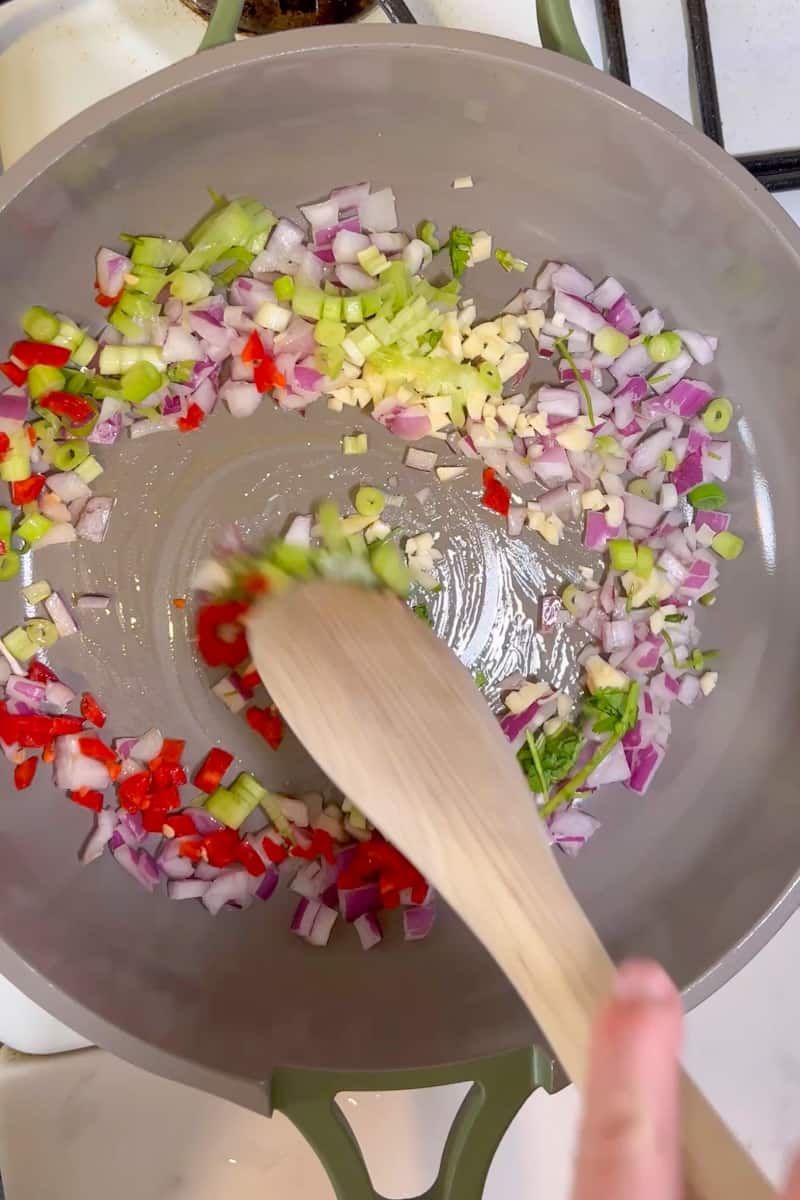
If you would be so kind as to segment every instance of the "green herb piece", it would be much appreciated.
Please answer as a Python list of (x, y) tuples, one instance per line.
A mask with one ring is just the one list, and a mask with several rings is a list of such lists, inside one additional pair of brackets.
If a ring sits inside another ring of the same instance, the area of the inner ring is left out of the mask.
[(419, 223), (416, 232), (416, 236), (428, 246), (434, 254), (438, 253), (441, 248), (441, 244), (436, 235), (436, 230), (434, 222), (428, 220), (424, 220)]
[(468, 265), (473, 243), (473, 235), (464, 228), (453, 225), (447, 245), (449, 253), (453, 276), (457, 279), (463, 275)]
[(724, 508), (728, 501), (727, 494), (719, 484), (711, 482), (698, 485), (687, 492), (687, 499), (694, 508), (714, 511)]
[[(559, 808), (573, 799), (593, 772), (637, 721), (640, 685), (633, 681), (627, 691), (616, 689), (602, 689), (584, 700), (584, 710), (597, 716), (598, 722), (593, 727), (595, 732), (604, 731), (611, 722), (610, 736), (598, 749), (589, 761), (548, 800), (540, 812), (543, 817), (551, 815)], [(604, 730), (600, 730), (597, 725), (603, 725)]]
[(432, 628), (433, 627), (433, 623), (427, 604), (423, 603), (418, 603), (413, 606), (412, 610), (415, 615), (426, 623)]
[(477, 686), (482, 689), (486, 686), (488, 679), (485, 673), (481, 668), (474, 673), (474, 679)]
[(662, 630), (662, 637), (668, 647), (672, 661), (674, 667), (678, 668), (680, 664), (678, 660), (674, 643), (670, 635), (666, 630)]
[(612, 538), (607, 543), (612, 568), (617, 571), (624, 572), (635, 570), (637, 563), (637, 552), (635, 544), (630, 539)]
[(516, 271), (523, 272), (529, 267), (527, 262), (514, 256), (509, 250), (499, 248), (494, 251), (496, 260), (506, 272)]
[(559, 339), (555, 341), (555, 345), (570, 367), (581, 390), (586, 406), (588, 419), (591, 426), (595, 426), (595, 421), (592, 403), (591, 396), (581, 373), (576, 366), (575, 361), (568, 349), (567, 344), (565, 339)]

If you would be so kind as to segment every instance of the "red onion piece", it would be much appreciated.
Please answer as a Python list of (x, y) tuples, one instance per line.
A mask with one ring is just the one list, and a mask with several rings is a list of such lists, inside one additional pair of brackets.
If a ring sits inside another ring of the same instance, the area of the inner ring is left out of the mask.
[(556, 813), (549, 819), (548, 826), (551, 837), (561, 851), (570, 856), (576, 856), (600, 827), (600, 821), (576, 806), (571, 806)]
[(381, 942), (383, 936), (380, 924), (374, 913), (370, 912), (357, 917), (353, 923), (358, 935), (362, 949), (366, 951), (372, 948)]
[(432, 906), (419, 906), (406, 909), (403, 914), (404, 940), (409, 941), (421, 940), (430, 935), (435, 923), (436, 915), (436, 909)]
[(360, 199), (357, 207), (359, 219), (363, 228), (370, 233), (386, 232), (396, 230), (398, 222), (395, 195), (391, 188), (386, 188)]

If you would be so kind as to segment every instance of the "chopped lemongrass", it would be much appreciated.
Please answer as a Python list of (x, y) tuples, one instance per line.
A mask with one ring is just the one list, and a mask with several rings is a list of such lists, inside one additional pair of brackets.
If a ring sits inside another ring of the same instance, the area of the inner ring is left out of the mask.
[(724, 508), (728, 501), (727, 494), (719, 484), (711, 482), (698, 485), (687, 493), (687, 500), (695, 508), (699, 510), (709, 510), (716, 511)]
[(364, 271), (370, 276), (377, 277), (387, 270), (391, 265), (388, 258), (384, 255), (373, 245), (368, 248), (359, 252), (357, 256), (359, 264)]
[(60, 319), (48, 310), (38, 305), (30, 308), (22, 315), (21, 326), (28, 337), (35, 341), (42, 342), (50, 342), (58, 335), (60, 327)]
[(342, 450), (345, 455), (358, 455), (366, 453), (368, 449), (368, 436), (364, 433), (350, 435), (345, 435), (342, 439)]
[(467, 467), (436, 467), (435, 472), (440, 482), (450, 482), (463, 477), (467, 472)]
[(738, 558), (741, 554), (744, 547), (744, 542), (742, 538), (728, 531), (724, 531), (716, 534), (712, 540), (711, 545), (712, 549), (722, 558), (728, 560), (732, 560)]
[(452, 183), (452, 188), (455, 190), (469, 189), (474, 187), (474, 181), (472, 175), (465, 175), (467, 176), (456, 177)]
[(52, 590), (47, 580), (38, 580), (22, 588), (22, 593), (25, 599), (29, 604), (36, 605), (41, 603), (51, 595)]
[(283, 275), (274, 281), (273, 288), (276, 298), (279, 302), (291, 301), (295, 288), (295, 282), (293, 277), (289, 275)]
[(37, 651), (37, 645), (29, 636), (25, 629), (18, 626), (2, 637), (3, 644), (8, 652), (19, 662), (24, 662), (31, 658)]

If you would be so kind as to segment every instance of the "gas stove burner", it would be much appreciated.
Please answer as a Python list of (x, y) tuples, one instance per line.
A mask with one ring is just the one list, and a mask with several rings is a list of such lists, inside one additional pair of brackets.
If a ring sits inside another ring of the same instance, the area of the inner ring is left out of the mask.
[[(245, 0), (239, 27), (239, 32), (254, 35), (320, 25), (336, 24), (354, 20), (375, 5), (375, 0)], [(185, 5), (203, 17), (208, 18), (214, 8), (214, 0), (182, 0)]]

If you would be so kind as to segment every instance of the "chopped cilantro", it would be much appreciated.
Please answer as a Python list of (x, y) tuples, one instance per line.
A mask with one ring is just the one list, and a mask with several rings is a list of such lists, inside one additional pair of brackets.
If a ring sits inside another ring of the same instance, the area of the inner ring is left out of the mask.
[(475, 682), (478, 687), (481, 688), (485, 687), (488, 681), (486, 674), (481, 668), (475, 672), (474, 677)]
[(423, 603), (418, 603), (413, 606), (412, 611), (416, 616), (427, 623), (432, 628), (433, 623), (427, 604)]
[(618, 724), (623, 720), (629, 693), (629, 689), (613, 688), (599, 689), (594, 695), (588, 695), (584, 698), (583, 707), (584, 715), (593, 720), (592, 730), (596, 733), (608, 733), (613, 732)]
[(509, 250), (499, 248), (495, 250), (495, 257), (503, 269), (508, 272), (515, 270), (519, 272), (525, 271), (528, 267), (528, 263), (514, 256)]
[(566, 722), (557, 732), (549, 737), (540, 732), (535, 741), (532, 734), (518, 752), (517, 758), (527, 778), (532, 791), (543, 794), (546, 798), (551, 788), (567, 776), (574, 766), (584, 744), (584, 739), (579, 730), (572, 724)]

